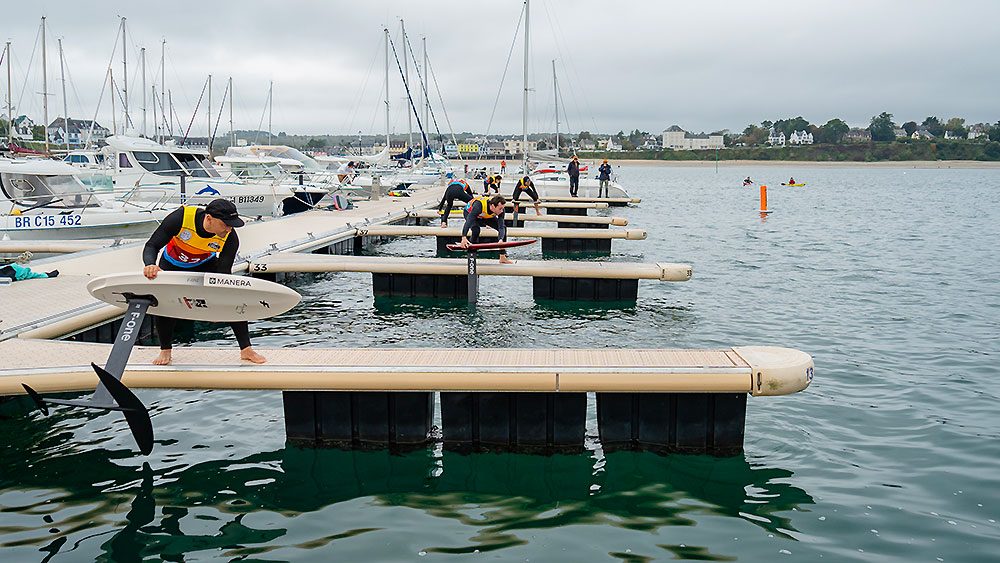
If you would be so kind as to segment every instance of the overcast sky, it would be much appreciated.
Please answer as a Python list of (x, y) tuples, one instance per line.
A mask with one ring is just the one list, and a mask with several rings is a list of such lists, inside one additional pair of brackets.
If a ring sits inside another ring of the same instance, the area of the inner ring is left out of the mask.
[[(552, 62), (555, 58), (564, 114), (560, 130), (614, 132), (636, 128), (657, 133), (675, 123), (691, 131), (741, 130), (749, 123), (801, 115), (817, 125), (837, 116), (854, 125), (866, 125), (872, 116), (886, 110), (902, 121), (963, 116), (969, 123), (999, 120), (1000, 60), (996, 53), (996, 22), (1000, 21), (1000, 2), (993, 0), (787, 0), (725, 2), (532, 0), (531, 19), (529, 130), (555, 131)], [(342, 1), (174, 0), (167, 2), (44, 0), (5, 5), (3, 30), (12, 44), (14, 110), (42, 121), (39, 21), (47, 15), (50, 119), (63, 113), (57, 39), (62, 37), (69, 78), (67, 98), (71, 117), (93, 117), (122, 16), (127, 17), (129, 97), (133, 120), (141, 127), (141, 91), (137, 49), (147, 47), (148, 86), (159, 85), (161, 40), (166, 40), (166, 82), (180, 120), (187, 126), (207, 75), (213, 74), (213, 113), (217, 112), (227, 78), (235, 82), (235, 128), (266, 127), (267, 82), (274, 80), (273, 130), (302, 134), (380, 134), (385, 131), (382, 27), (388, 26), (399, 51), (400, 18), (420, 59), (423, 37), (452, 130), (518, 134), (522, 129), (523, 31), (515, 35), (524, 4), (516, 0), (346, 2)], [(395, 60), (390, 71), (391, 130), (406, 133), (406, 102)], [(203, 136), (209, 126), (203, 103), (190, 134)], [(435, 86), (431, 95), (439, 129), (449, 132)], [(98, 114), (101, 124), (111, 127), (111, 106), (106, 92)], [(122, 74), (120, 43), (112, 67), (118, 82)], [(409, 74), (415, 93), (417, 78), (412, 66)], [(228, 111), (218, 127), (228, 131)], [(149, 101), (148, 130), (152, 130), (152, 105)], [(5, 68), (0, 78), (6, 96)]]

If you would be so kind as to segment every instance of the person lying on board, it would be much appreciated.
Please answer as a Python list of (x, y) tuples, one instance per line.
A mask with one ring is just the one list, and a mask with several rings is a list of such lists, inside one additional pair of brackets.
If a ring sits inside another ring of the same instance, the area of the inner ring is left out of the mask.
[(443, 197), (438, 207), (438, 212), (442, 213), (441, 224), (442, 228), (447, 227), (447, 221), (456, 200), (460, 200), (466, 204), (473, 199), (473, 191), (471, 187), (465, 179), (458, 179), (452, 181), (447, 187)]
[[(215, 199), (204, 208), (193, 206), (182, 206), (165, 217), (158, 228), (153, 232), (143, 248), (144, 276), (150, 280), (155, 279), (160, 271), (175, 271), (231, 274), (239, 246), (239, 239), (234, 229), (245, 224), (238, 214), (235, 204), (225, 199)], [(160, 343), (160, 353), (153, 362), (156, 366), (171, 363), (173, 334), (177, 319), (155, 316), (155, 327)], [(257, 364), (266, 363), (266, 358), (252, 349), (247, 321), (230, 322), (240, 348), (240, 358)]]
[(536, 215), (541, 215), (538, 192), (529, 176), (525, 175), (517, 183), (513, 191), (512, 200), (517, 210), (519, 198), (522, 193), (526, 194), (532, 199), (536, 213)]
[[(489, 198), (481, 197), (471, 200), (464, 209), (465, 224), (462, 230), (460, 246), (467, 248), (471, 244), (479, 243), (481, 228), (485, 226), (492, 227), (498, 232), (498, 241), (507, 242), (506, 226), (504, 220), (504, 211), (506, 204), (506, 199), (499, 194)], [(499, 250), (499, 263), (508, 264), (514, 263), (507, 257), (505, 248)]]

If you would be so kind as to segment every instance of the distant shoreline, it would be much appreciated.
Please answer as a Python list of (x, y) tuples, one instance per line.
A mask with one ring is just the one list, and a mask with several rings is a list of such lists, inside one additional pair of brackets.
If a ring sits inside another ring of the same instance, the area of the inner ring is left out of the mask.
[[(843, 162), (817, 161), (742, 160), (694, 161), (628, 159), (608, 159), (614, 165), (696, 168), (714, 168), (717, 164), (721, 168), (774, 167), (852, 168), (918, 169), (1000, 169), (1000, 162), (994, 161), (953, 160), (939, 161), (909, 161)], [(469, 162), (471, 168), (486, 166), (499, 166), (500, 160), (477, 160)], [(602, 159), (580, 159), (585, 164), (597, 165)], [(508, 167), (519, 166), (519, 160), (508, 161)]]

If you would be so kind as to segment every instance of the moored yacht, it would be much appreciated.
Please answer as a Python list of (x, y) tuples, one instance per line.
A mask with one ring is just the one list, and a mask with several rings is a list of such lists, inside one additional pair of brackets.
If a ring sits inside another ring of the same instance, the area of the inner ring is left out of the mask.
[[(259, 181), (245, 180), (232, 175), (225, 177), (214, 166), (207, 151), (185, 147), (165, 146), (148, 139), (117, 135), (106, 138), (108, 145), (104, 150), (106, 165), (112, 174), (116, 196), (133, 201), (155, 202), (171, 208), (182, 204), (205, 205), (214, 199), (223, 198), (233, 202), (241, 214), (248, 216), (277, 216), (304, 210), (315, 204), (326, 194), (326, 190), (302, 186), (289, 186), (277, 181)], [(309, 196), (304, 200), (297, 196), (297, 191)]]
[(108, 195), (102, 195), (82, 183), (79, 177), (80, 170), (65, 163), (39, 159), (12, 160), (0, 158), (0, 239), (19, 240), (87, 239), (100, 238), (125, 238), (146, 235), (153, 231), (168, 211), (135, 204), (116, 201)]

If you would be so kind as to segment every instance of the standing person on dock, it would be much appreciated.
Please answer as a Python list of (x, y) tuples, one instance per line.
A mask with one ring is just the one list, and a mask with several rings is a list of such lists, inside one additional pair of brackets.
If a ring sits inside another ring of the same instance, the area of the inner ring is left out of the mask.
[[(204, 209), (194, 206), (182, 206), (165, 217), (158, 228), (153, 232), (143, 249), (144, 275), (150, 280), (155, 279), (160, 271), (174, 271), (231, 274), (239, 245), (239, 239), (234, 229), (245, 224), (238, 214), (234, 203), (224, 199), (217, 199), (210, 202)], [(171, 362), (173, 333), (177, 320), (173, 318), (156, 316), (155, 325), (160, 343), (160, 355), (152, 362), (157, 365), (166, 365)], [(258, 364), (266, 363), (266, 358), (252, 349), (247, 321), (230, 323), (240, 347), (240, 358)], [(157, 265), (157, 256), (163, 248)]]
[(473, 190), (466, 180), (461, 179), (451, 181), (447, 187), (443, 197), (438, 207), (438, 212), (442, 213), (441, 218), (441, 228), (447, 227), (447, 221), (456, 200), (460, 200), (467, 205), (473, 198)]
[(579, 181), (580, 170), (578, 157), (575, 154), (567, 167), (567, 172), (569, 176), (570, 188), (570, 195), (573, 197), (578, 197)]
[(600, 183), (598, 197), (602, 197), (602, 192), (606, 194), (604, 197), (610, 197), (610, 183), (612, 168), (607, 159), (604, 159), (602, 164), (598, 169)]
[(529, 176), (525, 175), (517, 182), (513, 192), (512, 201), (514, 202), (515, 210), (517, 209), (519, 198), (522, 193), (526, 194), (532, 199), (536, 213), (536, 215), (541, 215), (539, 197), (535, 187)]
[[(468, 247), (472, 243), (478, 243), (482, 226), (493, 227), (498, 233), (498, 241), (506, 242), (507, 234), (504, 219), (504, 209), (506, 205), (506, 199), (499, 194), (489, 198), (484, 196), (471, 200), (464, 209), (465, 223), (462, 230), (461, 247)], [(507, 258), (506, 250), (500, 249), (499, 262), (503, 264), (509, 264), (514, 263)]]
[(501, 174), (505, 174), (506, 172), (506, 166), (507, 164), (505, 159), (503, 160), (501, 160)]

